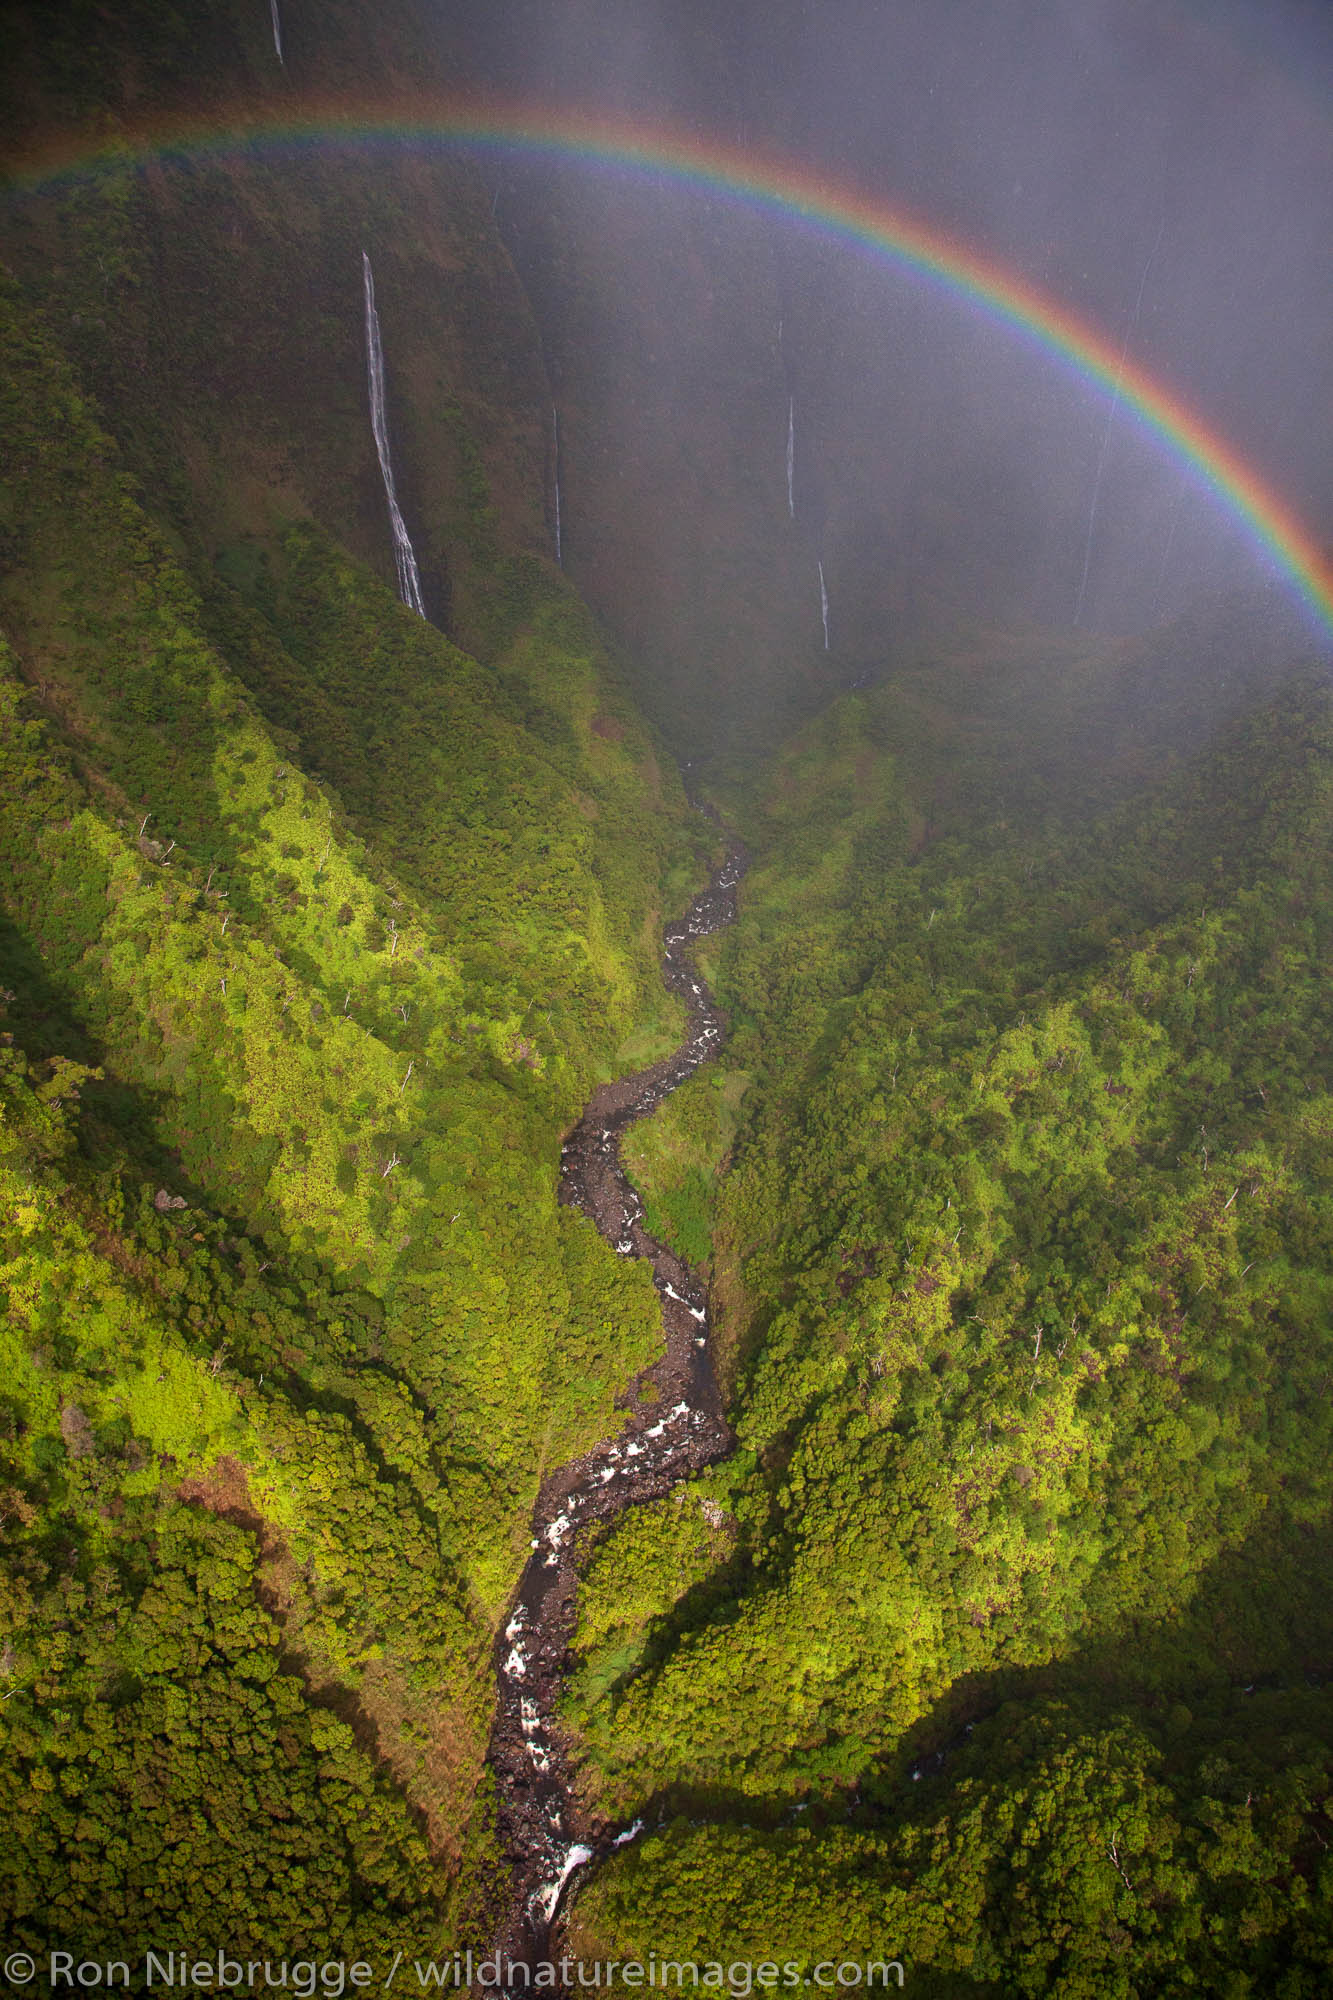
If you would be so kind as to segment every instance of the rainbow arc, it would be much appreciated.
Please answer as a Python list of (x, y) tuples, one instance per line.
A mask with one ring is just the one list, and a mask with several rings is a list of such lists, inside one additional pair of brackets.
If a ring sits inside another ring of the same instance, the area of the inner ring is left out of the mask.
[(739, 151), (690, 134), (532, 106), (435, 99), (410, 103), (338, 102), (269, 116), (252, 105), (232, 119), (215, 117), (122, 134), (112, 144), (71, 141), (17, 167), (7, 176), (13, 188), (35, 189), (112, 164), (120, 167), (169, 154), (198, 156), (374, 144), (418, 148), (470, 146), (615, 168), (712, 194), (820, 232), (980, 311), (1116, 401), (1121, 409), (1194, 475), (1242, 525), (1256, 550), (1288, 577), (1328, 637), (1333, 637), (1333, 562), (1288, 502), (1178, 395), (1081, 316), (975, 248), (906, 209), (860, 193), (796, 162)]

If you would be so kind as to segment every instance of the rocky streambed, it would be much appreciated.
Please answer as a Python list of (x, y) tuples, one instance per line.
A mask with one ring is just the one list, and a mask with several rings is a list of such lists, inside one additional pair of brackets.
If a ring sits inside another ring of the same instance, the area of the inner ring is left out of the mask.
[(664, 934), (663, 979), (686, 1002), (690, 1030), (677, 1052), (642, 1071), (598, 1088), (563, 1147), (558, 1198), (588, 1215), (618, 1254), (649, 1259), (662, 1305), (666, 1352), (620, 1398), (630, 1414), (619, 1434), (547, 1477), (532, 1515), (532, 1550), (496, 1651), (498, 1702), (488, 1755), (497, 1784), (499, 1830), (514, 1869), (511, 1902), (497, 1947), (501, 1957), (531, 1965), (550, 1957), (550, 1936), (567, 1885), (580, 1868), (636, 1836), (637, 1826), (618, 1830), (587, 1818), (576, 1798), (557, 1709), (577, 1612), (576, 1536), (594, 1522), (607, 1522), (630, 1504), (660, 1497), (685, 1477), (723, 1456), (733, 1442), (723, 1416), (711, 1359), (707, 1298), (696, 1274), (643, 1228), (642, 1205), (619, 1161), (619, 1138), (628, 1125), (647, 1115), (721, 1047), (726, 1022), (692, 960), (691, 945), (733, 921), (744, 856), (733, 846), (706, 889)]

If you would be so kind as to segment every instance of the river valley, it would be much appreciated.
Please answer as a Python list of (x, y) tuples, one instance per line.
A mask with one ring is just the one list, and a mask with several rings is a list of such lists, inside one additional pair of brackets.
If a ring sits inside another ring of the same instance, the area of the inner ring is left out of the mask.
[(664, 935), (663, 981), (688, 1007), (688, 1035), (677, 1051), (642, 1071), (598, 1087), (562, 1148), (558, 1200), (587, 1214), (618, 1254), (649, 1259), (662, 1308), (665, 1353), (624, 1389), (619, 1405), (630, 1413), (620, 1433), (549, 1475), (542, 1484), (532, 1518), (532, 1550), (496, 1649), (498, 1701), (488, 1757), (497, 1783), (499, 1830), (514, 1869), (511, 1899), (497, 1949), (513, 1962), (533, 1964), (550, 1956), (550, 1937), (567, 1884), (580, 1868), (635, 1836), (639, 1826), (619, 1830), (591, 1818), (579, 1803), (558, 1710), (577, 1606), (576, 1541), (582, 1531), (615, 1518), (626, 1506), (657, 1498), (731, 1448), (711, 1359), (707, 1297), (697, 1273), (645, 1231), (641, 1201), (619, 1162), (619, 1137), (718, 1052), (726, 1033), (725, 1019), (691, 959), (693, 943), (733, 922), (744, 854), (733, 845), (707, 887)]

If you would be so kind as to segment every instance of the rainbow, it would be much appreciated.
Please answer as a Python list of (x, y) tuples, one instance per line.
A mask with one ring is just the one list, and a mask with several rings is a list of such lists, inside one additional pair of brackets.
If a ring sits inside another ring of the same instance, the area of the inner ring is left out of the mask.
[(1287, 502), (1177, 395), (1075, 312), (963, 241), (901, 207), (846, 187), (803, 164), (744, 151), (676, 131), (526, 105), (434, 98), (390, 103), (339, 102), (268, 117), (253, 104), (230, 116), (162, 124), (91, 145), (85, 135), (11, 167), (5, 178), (16, 191), (37, 191), (65, 179), (143, 163), (163, 155), (232, 155), (260, 148), (388, 145), (410, 148), (460, 146), (609, 166), (718, 196), (813, 230), (872, 256), (982, 312), (1100, 391), (1108, 393), (1236, 517), (1258, 549), (1290, 579), (1327, 637), (1333, 637), (1333, 562)]

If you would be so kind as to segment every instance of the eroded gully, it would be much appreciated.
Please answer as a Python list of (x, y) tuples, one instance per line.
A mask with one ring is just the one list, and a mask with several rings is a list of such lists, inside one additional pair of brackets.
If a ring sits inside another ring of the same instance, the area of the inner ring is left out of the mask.
[(619, 1254), (649, 1259), (662, 1307), (666, 1351), (627, 1387), (618, 1403), (630, 1413), (620, 1433), (549, 1476), (541, 1487), (532, 1518), (532, 1550), (496, 1652), (498, 1698), (488, 1757), (496, 1779), (500, 1836), (513, 1868), (510, 1903), (496, 1949), (502, 1957), (531, 1967), (551, 1956), (551, 1934), (567, 1885), (580, 1868), (633, 1838), (639, 1826), (618, 1829), (588, 1814), (578, 1800), (558, 1706), (576, 1614), (575, 1538), (591, 1524), (608, 1522), (629, 1505), (662, 1496), (685, 1477), (723, 1456), (733, 1442), (723, 1415), (711, 1359), (707, 1298), (696, 1273), (643, 1229), (641, 1201), (619, 1163), (619, 1137), (719, 1050), (726, 1023), (690, 956), (692, 944), (733, 921), (744, 856), (733, 846), (706, 889), (664, 934), (663, 981), (688, 1007), (689, 1035), (676, 1053), (629, 1077), (598, 1087), (562, 1149), (558, 1199), (588, 1215)]

